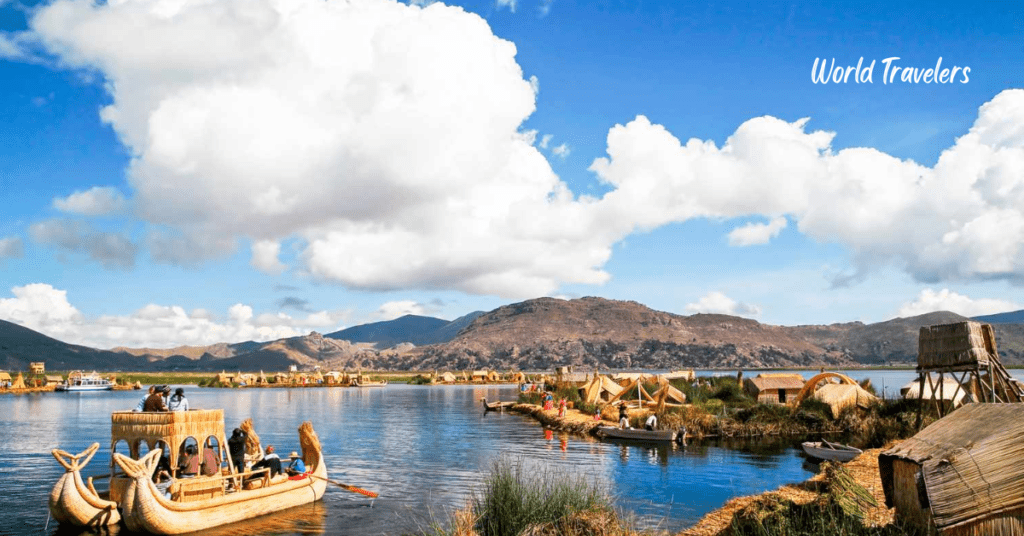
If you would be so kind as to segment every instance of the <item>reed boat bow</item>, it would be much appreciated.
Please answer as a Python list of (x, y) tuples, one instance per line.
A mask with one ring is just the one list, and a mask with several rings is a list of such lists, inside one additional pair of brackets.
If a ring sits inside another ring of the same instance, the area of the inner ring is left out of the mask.
[(97, 528), (118, 523), (122, 519), (115, 502), (102, 498), (89, 481), (88, 486), (83, 480), (80, 472), (91, 460), (99, 448), (99, 443), (94, 443), (78, 455), (74, 455), (59, 449), (54, 449), (50, 452), (66, 471), (57, 482), (51, 491), (48, 503), (50, 512), (54, 519), (61, 523), (91, 528)]

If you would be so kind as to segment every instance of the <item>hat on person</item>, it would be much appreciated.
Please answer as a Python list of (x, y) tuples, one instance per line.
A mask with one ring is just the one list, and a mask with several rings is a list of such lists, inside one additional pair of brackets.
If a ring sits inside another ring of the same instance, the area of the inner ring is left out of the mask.
[(162, 392), (165, 393), (169, 394), (171, 391), (171, 389), (169, 385), (164, 385), (162, 388)]
[(289, 456), (289, 458), (298, 458), (299, 456), (297, 452), (296, 451), (292, 451)]

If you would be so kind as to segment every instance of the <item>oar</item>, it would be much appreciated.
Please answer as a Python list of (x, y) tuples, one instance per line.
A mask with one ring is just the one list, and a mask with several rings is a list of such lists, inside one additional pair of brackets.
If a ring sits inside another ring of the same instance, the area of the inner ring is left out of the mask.
[(317, 478), (336, 485), (346, 490), (365, 495), (369, 497), (374, 498), (378, 497), (377, 493), (333, 480), (322, 477), (313, 474), (309, 474), (310, 477)]

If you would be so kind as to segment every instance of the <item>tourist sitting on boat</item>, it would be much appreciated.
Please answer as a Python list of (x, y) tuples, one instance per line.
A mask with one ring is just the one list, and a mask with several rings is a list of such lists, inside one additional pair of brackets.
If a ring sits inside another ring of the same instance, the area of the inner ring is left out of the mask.
[(244, 468), (245, 451), (246, 443), (246, 433), (239, 428), (234, 428), (231, 438), (227, 440), (230, 458), (236, 473), (242, 473)]
[(289, 457), (291, 461), (285, 471), (290, 476), (296, 476), (303, 475), (306, 471), (305, 465), (302, 459), (296, 451), (292, 451)]
[(657, 418), (655, 414), (651, 414), (645, 422), (645, 429), (651, 431), (655, 430), (657, 426)]
[(279, 456), (272, 445), (268, 445), (263, 459), (252, 465), (252, 470), (254, 471), (265, 468), (269, 469), (271, 478), (272, 478), (281, 472), (281, 462)]
[(620, 429), (626, 429), (630, 428), (629, 423), (628, 416), (625, 404), (621, 404), (619, 407), (619, 425)]
[(221, 465), (216, 449), (208, 442), (203, 450), (203, 460), (201, 466), (201, 471), (204, 476), (213, 476), (219, 474)]
[(175, 391), (174, 395), (170, 397), (167, 403), (168, 409), (171, 411), (188, 411), (189, 407), (188, 399), (184, 395), (184, 389), (179, 387)]
[[(148, 396), (144, 405), (143, 412), (164, 412), (168, 411), (167, 405), (162, 392), (158, 389), (153, 394)], [(164, 387), (164, 389), (169, 395), (170, 387)]]
[(192, 478), (198, 475), (200, 468), (200, 458), (195, 445), (188, 445), (185, 450), (185, 454), (179, 462), (179, 478)]
[(155, 393), (156, 389), (156, 385), (151, 385), (148, 391), (148, 393), (141, 397), (136, 407), (133, 411), (140, 412), (144, 411), (145, 404), (149, 396)]

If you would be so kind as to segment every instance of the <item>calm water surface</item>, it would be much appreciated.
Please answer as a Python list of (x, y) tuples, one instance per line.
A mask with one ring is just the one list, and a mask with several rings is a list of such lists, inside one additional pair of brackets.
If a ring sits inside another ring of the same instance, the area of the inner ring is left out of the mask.
[[(483, 413), (479, 398), (513, 400), (516, 394), (515, 386), (420, 386), (390, 385), (384, 388), (237, 389), (203, 389), (185, 386), (192, 407), (224, 409), (228, 431), (250, 416), (264, 445), (274, 444), (281, 453), (299, 449), (296, 429), (302, 420), (311, 420), (320, 437), (330, 478), (381, 493), (375, 501), (331, 486), (321, 502), (242, 524), (202, 532), (207, 535), (282, 534), (378, 535), (415, 533), (467, 502), (495, 460), (504, 455), (543, 470), (567, 470), (593, 478), (616, 494), (615, 505), (647, 527), (677, 532), (732, 497), (751, 494), (808, 478), (813, 470), (798, 453), (798, 439), (769, 443), (691, 443), (687, 448), (616, 444), (546, 431), (532, 419), (513, 414)], [(133, 408), (141, 394), (132, 390), (100, 393), (51, 393), (0, 398), (0, 534), (79, 534), (48, 520), (47, 495), (63, 471), (49, 453), (54, 447), (77, 453), (96, 440), (102, 448), (83, 473), (87, 475), (106, 473), (109, 464), (110, 412)]]

